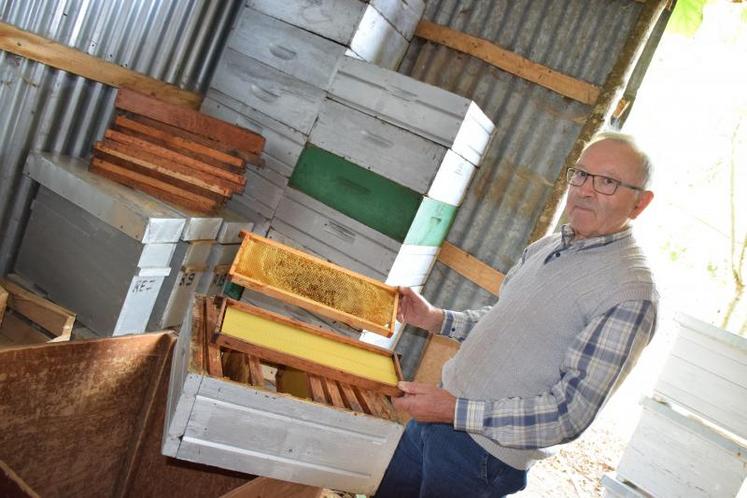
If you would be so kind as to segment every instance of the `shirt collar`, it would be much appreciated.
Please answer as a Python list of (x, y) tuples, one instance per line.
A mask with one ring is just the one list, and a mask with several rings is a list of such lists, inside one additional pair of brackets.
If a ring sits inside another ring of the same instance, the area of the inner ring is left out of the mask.
[(621, 239), (632, 236), (632, 226), (629, 226), (618, 232), (586, 239), (575, 240), (575, 233), (568, 223), (561, 226), (561, 247), (564, 249), (572, 246), (577, 250), (581, 250), (606, 245)]

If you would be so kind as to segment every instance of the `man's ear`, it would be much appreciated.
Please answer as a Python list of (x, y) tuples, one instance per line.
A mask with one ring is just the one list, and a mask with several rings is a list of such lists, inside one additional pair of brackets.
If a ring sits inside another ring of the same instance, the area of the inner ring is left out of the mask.
[(629, 216), (630, 219), (634, 219), (638, 217), (645, 208), (650, 204), (654, 197), (654, 193), (651, 191), (642, 191), (638, 196), (638, 200)]

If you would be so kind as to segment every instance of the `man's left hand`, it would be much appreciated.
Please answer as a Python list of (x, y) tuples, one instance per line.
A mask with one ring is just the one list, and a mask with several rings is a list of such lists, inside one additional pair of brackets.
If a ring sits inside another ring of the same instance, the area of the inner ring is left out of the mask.
[(409, 414), (416, 420), (420, 422), (446, 423), (453, 424), (456, 398), (447, 391), (430, 384), (400, 381), (397, 386), (405, 393), (402, 397), (392, 399), (395, 409)]

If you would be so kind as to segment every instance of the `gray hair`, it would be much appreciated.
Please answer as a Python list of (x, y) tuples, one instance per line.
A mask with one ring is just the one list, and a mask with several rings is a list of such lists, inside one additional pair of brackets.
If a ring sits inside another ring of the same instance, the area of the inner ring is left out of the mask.
[(594, 135), (586, 147), (602, 140), (611, 140), (623, 143), (629, 146), (632, 151), (638, 156), (640, 163), (640, 171), (642, 182), (642, 188), (647, 189), (651, 186), (653, 175), (653, 164), (648, 154), (641, 149), (632, 135), (616, 131), (603, 131)]

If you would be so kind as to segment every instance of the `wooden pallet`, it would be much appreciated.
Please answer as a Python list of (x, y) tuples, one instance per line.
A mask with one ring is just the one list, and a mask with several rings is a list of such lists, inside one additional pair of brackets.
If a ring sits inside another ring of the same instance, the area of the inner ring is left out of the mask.
[(229, 272), (231, 279), (235, 283), (357, 328), (371, 331), (390, 337), (394, 331), (399, 294), (396, 288), (308, 254), (278, 242), (247, 232), (242, 232), (243, 242)]
[(106, 131), (104, 139), (95, 144), (91, 170), (118, 182), (146, 192), (163, 200), (200, 213), (214, 213), (234, 194), (242, 192), (246, 183), (244, 175), (245, 162), (259, 163), (259, 157), (264, 145), (264, 138), (252, 132), (181, 106), (163, 102), (127, 89), (120, 89), (115, 104), (119, 114), (115, 117), (112, 128)]

